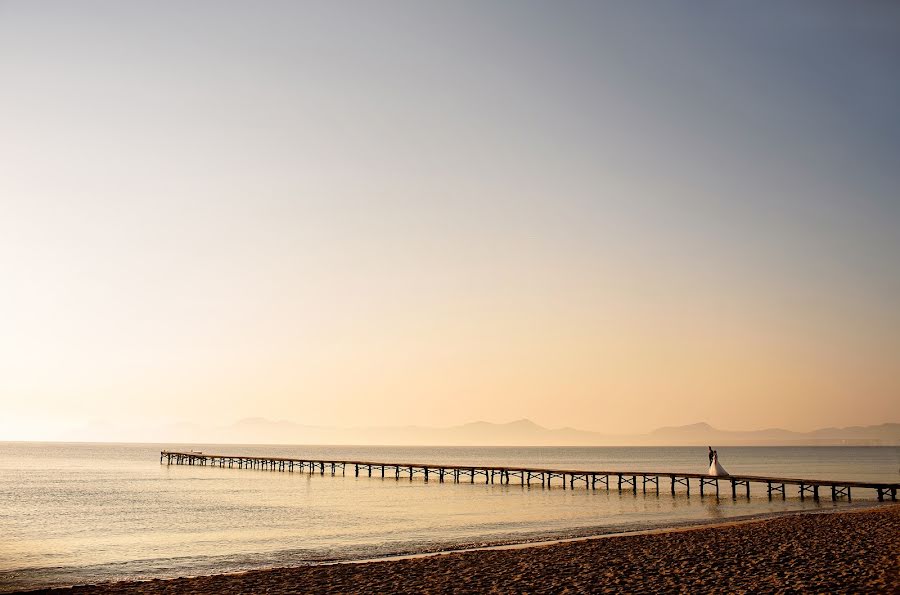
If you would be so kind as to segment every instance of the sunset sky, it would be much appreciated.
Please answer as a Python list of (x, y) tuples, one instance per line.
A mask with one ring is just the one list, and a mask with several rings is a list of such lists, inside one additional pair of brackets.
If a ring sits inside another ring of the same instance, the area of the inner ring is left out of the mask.
[(250, 415), (320, 425), (451, 425), (480, 419), (499, 422), (525, 417), (543, 425), (625, 433), (701, 421), (730, 430), (779, 426), (794, 430), (900, 421), (900, 2), (687, 3), (577, 2), (0, 2), (0, 439), (48, 439), (97, 421), (151, 427), (178, 422), (227, 424)]

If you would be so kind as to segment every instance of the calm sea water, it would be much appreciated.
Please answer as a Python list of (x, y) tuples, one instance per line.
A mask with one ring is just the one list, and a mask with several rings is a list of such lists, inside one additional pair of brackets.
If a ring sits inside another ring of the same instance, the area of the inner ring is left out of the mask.
[[(263, 567), (305, 564), (328, 560), (355, 559), (494, 543), (514, 542), (704, 522), (806, 509), (846, 507), (848, 503), (801, 501), (793, 495), (771, 500), (755, 489), (750, 500), (730, 498), (730, 489), (723, 486), (722, 499), (696, 494), (671, 496), (666, 481), (657, 493), (547, 489), (537, 486), (436, 483), (405, 479), (320, 475), (158, 464), (160, 449), (197, 449), (210, 453), (388, 461), (662, 471), (703, 472), (707, 462), (705, 448), (484, 448), (162, 445), (0, 443), (0, 591), (116, 580), (208, 574)], [(720, 461), (731, 473), (888, 482), (900, 482), (900, 447), (721, 447)], [(854, 506), (873, 497), (865, 491), (854, 492)]]

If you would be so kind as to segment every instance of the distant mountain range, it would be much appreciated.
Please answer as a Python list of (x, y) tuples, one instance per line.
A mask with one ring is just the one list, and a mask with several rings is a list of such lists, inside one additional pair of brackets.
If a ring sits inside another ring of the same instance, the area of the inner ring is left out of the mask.
[(762, 445), (900, 445), (900, 423), (838, 428), (825, 428), (809, 432), (796, 432), (777, 428), (748, 431), (721, 430), (704, 423), (660, 428), (648, 434), (628, 435), (614, 435), (569, 428), (549, 429), (526, 419), (500, 424), (480, 421), (449, 427), (410, 426), (343, 428), (302, 425), (287, 421), (273, 421), (262, 418), (247, 418), (229, 426), (214, 428), (185, 424), (170, 427), (149, 441), (163, 441), (195, 443), (294, 444), (348, 444), (482, 446), (664, 446), (715, 445), (719, 446)]
[(748, 431), (733, 431), (716, 429), (704, 422), (691, 425), (659, 428), (649, 435), (656, 444), (702, 444), (713, 443), (727, 445), (900, 445), (900, 423), (890, 423), (868, 426), (830, 427), (807, 432), (797, 432), (776, 428)]

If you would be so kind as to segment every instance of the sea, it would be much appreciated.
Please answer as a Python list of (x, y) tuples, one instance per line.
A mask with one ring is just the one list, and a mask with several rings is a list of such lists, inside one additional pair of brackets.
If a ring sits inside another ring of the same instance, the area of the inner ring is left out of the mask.
[[(854, 490), (853, 501), (832, 502), (827, 490), (820, 501), (801, 500), (789, 485), (787, 497), (768, 498), (764, 488), (754, 487), (750, 498), (731, 499), (730, 485), (723, 484), (719, 499), (708, 493), (702, 499), (695, 483), (689, 497), (680, 486), (673, 498), (668, 480), (642, 491), (596, 489), (529, 486), (505, 484), (425, 482), (421, 474), (412, 479), (348, 474), (317, 474), (160, 464), (160, 450), (197, 450), (214, 454), (416, 463), (527, 466), (564, 469), (704, 472), (708, 463), (706, 447), (506, 447), (257, 446), (237, 445), (0, 443), (0, 592), (102, 582), (203, 575), (263, 568), (326, 563), (716, 522), (811, 510), (830, 510), (875, 504), (872, 490)], [(818, 447), (718, 447), (720, 463), (731, 473), (819, 479), (900, 482), (900, 447)]]

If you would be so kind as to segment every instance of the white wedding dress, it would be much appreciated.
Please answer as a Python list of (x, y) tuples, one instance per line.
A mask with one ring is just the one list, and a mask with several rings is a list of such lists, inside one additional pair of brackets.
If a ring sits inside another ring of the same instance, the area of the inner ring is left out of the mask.
[(717, 453), (714, 457), (712, 462), (709, 467), (708, 471), (708, 475), (717, 476), (729, 476), (728, 472), (719, 464)]

